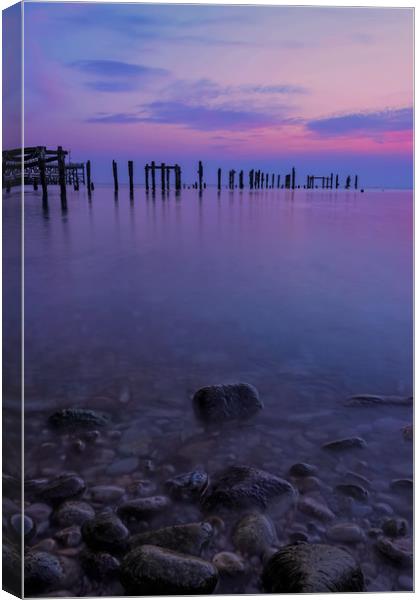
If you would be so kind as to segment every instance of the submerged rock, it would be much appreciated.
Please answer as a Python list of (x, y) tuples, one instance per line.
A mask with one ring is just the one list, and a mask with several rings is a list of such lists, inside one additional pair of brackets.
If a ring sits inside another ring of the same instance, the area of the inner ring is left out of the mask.
[(210, 511), (216, 508), (221, 507), (232, 509), (256, 507), (265, 509), (271, 501), (280, 500), (288, 500), (288, 507), (295, 501), (297, 492), (289, 482), (267, 472), (249, 466), (235, 466), (227, 469), (210, 489), (209, 493), (203, 498), (203, 508)]
[(142, 545), (152, 545), (157, 546), (187, 554), (199, 556), (204, 546), (208, 544), (213, 534), (213, 529), (210, 523), (204, 522), (199, 523), (193, 523), (166, 527), (153, 531), (137, 534), (130, 539), (130, 547), (135, 548)]
[(58, 411), (51, 415), (48, 420), (49, 424), (54, 428), (63, 429), (92, 428), (103, 427), (109, 424), (110, 420), (109, 416), (94, 410), (83, 408), (66, 408)]
[(336, 440), (326, 443), (322, 446), (323, 449), (331, 451), (339, 451), (365, 448), (367, 444), (365, 440), (359, 437), (350, 437)]
[(64, 576), (64, 571), (60, 560), (55, 556), (47, 552), (37, 552), (31, 551), (26, 554), (24, 562), (24, 584), (25, 596), (42, 593), (55, 585), (59, 584)]
[(322, 544), (300, 544), (292, 546), (288, 546), (280, 550), (272, 556), (265, 566), (262, 578), (264, 590), (270, 593), (314, 593), (337, 592), (361, 592), (364, 588), (364, 581), (362, 571), (350, 554), (341, 548)]
[(196, 499), (204, 492), (207, 487), (209, 479), (208, 475), (204, 471), (197, 470), (176, 476), (170, 479), (165, 482), (165, 487), (169, 495), (175, 499), (190, 500)]
[(144, 545), (128, 553), (123, 560), (121, 568), (121, 581), (128, 595), (179, 595), (212, 594), (218, 582), (218, 573), (216, 567), (212, 564), (199, 558), (189, 556), (170, 550), (151, 545)]
[(412, 493), (413, 491), (413, 480), (411, 479), (406, 478), (402, 479), (395, 479), (391, 481), (390, 486), (391, 490), (395, 491), (396, 492), (408, 492)]
[(393, 538), (396, 537), (402, 537), (406, 535), (408, 531), (408, 524), (406, 520), (401, 518), (390, 518), (385, 520), (382, 524), (382, 531), (388, 536)]
[(122, 487), (110, 485), (98, 485), (93, 487), (89, 490), (91, 501), (103, 504), (107, 504), (115, 502), (121, 499), (125, 492), (125, 491)]
[(221, 424), (227, 421), (236, 420), (247, 419), (255, 415), (263, 408), (263, 404), (255, 387), (246, 383), (239, 383), (235, 384), (218, 385), (203, 387), (196, 392), (193, 398), (193, 402), (195, 413), (198, 419), (206, 424)]
[(245, 554), (254, 555), (260, 555), (264, 553), (268, 547), (273, 546), (277, 541), (277, 535), (275, 527), (270, 518), (258, 513), (254, 513), (245, 516), (239, 521), (235, 527), (233, 534), (233, 541), (235, 548)]
[(115, 551), (118, 552), (126, 549), (129, 535), (129, 531), (119, 518), (113, 513), (100, 515), (91, 520), (85, 522), (82, 527), (82, 535), (84, 540), (89, 547), (96, 550), (103, 550), (111, 552)]
[(374, 406), (385, 406), (389, 405), (404, 406), (412, 406), (413, 402), (413, 396), (378, 395), (366, 394), (358, 394), (360, 395), (355, 395), (347, 399), (345, 403), (348, 406), (365, 406), (369, 407)]
[(94, 518), (95, 512), (93, 508), (88, 503), (79, 501), (66, 501), (57, 508), (52, 517), (53, 521), (60, 527), (66, 527), (74, 525), (82, 525), (84, 522)]
[(38, 496), (43, 500), (52, 503), (60, 503), (68, 499), (81, 496), (85, 490), (85, 483), (83, 479), (74, 474), (64, 474), (48, 482), (41, 486), (38, 492)]

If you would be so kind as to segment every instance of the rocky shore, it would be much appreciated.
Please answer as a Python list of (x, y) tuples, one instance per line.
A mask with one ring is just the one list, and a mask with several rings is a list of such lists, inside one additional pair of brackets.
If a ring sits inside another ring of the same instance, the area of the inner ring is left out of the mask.
[[(379, 479), (368, 451), (375, 446), (374, 428), (360, 426), (351, 435), (332, 437), (328, 427), (318, 427), (317, 417), (310, 416), (298, 430), (292, 418), (285, 430), (294, 437), (288, 448), (282, 436), (283, 454), (276, 445), (275, 428), (264, 437), (256, 425), (266, 409), (255, 387), (242, 383), (203, 387), (193, 397), (193, 412), (199, 425), (198, 434), (179, 435), (172, 421), (156, 408), (156, 420), (161, 420), (163, 441), (155, 432), (144, 430), (137, 421), (121, 420), (94, 408), (64, 408), (45, 417), (25, 481), (25, 518), (21, 521), (12, 477), (8, 477), (3, 505), (5, 529), (4, 549), (11, 574), (17, 561), (17, 544), (22, 526), (25, 534), (25, 594), (59, 597), (65, 596), (178, 594), (384, 591), (412, 589), (412, 473), (391, 471), (389, 480)], [(366, 410), (366, 406), (382, 407), (388, 398), (364, 395), (345, 403), (346, 410)], [(412, 445), (408, 429), (394, 426), (390, 427), (395, 435), (395, 444)], [(398, 410), (408, 402), (391, 397), (390, 404)], [(241, 451), (241, 444), (246, 443), (247, 452)]]

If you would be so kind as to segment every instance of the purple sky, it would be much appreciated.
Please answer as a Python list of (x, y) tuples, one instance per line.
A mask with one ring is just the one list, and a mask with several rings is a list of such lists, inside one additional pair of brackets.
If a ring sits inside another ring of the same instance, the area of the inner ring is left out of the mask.
[(294, 165), (302, 179), (308, 171), (322, 174), (337, 170), (343, 174), (358, 172), (363, 185), (408, 187), (412, 185), (413, 15), (411, 9), (325, 8), (170, 5), (27, 3), (25, 7), (25, 145), (65, 146), (76, 160), (92, 159), (95, 181), (111, 180), (111, 160), (134, 160), (138, 180), (142, 180), (143, 165), (150, 160), (180, 163), (186, 176), (192, 178), (198, 158), (204, 161), (208, 181), (215, 181), (216, 168), (260, 168), (285, 173)]

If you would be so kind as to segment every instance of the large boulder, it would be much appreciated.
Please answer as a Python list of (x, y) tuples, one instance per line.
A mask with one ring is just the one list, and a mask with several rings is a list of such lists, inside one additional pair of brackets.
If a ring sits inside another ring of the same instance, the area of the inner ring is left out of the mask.
[(289, 508), (295, 500), (297, 493), (293, 486), (287, 481), (267, 472), (249, 466), (234, 466), (227, 469), (214, 484), (202, 500), (204, 510), (209, 511), (220, 508), (236, 509), (247, 508), (259, 508), (264, 509), (273, 501), (285, 501)]
[(218, 385), (203, 387), (196, 392), (193, 398), (193, 403), (196, 416), (204, 425), (222, 424), (227, 421), (248, 419), (256, 414), (263, 408), (263, 404), (255, 387), (246, 383)]
[(204, 522), (199, 523), (193, 523), (171, 526), (134, 535), (130, 540), (130, 547), (135, 548), (142, 545), (152, 545), (196, 556), (200, 556), (203, 547), (207, 545), (213, 534), (213, 529), (210, 523)]
[(321, 544), (303, 544), (286, 546), (274, 554), (265, 565), (262, 578), (264, 590), (270, 593), (315, 593), (338, 592), (360, 592), (364, 590), (364, 578), (360, 568), (350, 553), (338, 547)]
[(85, 542), (91, 549), (112, 552), (118, 552), (126, 550), (129, 535), (129, 531), (115, 513), (109, 513), (96, 516), (95, 518), (85, 522), (82, 527), (82, 535)]
[(212, 594), (218, 582), (218, 571), (214, 565), (204, 560), (152, 545), (144, 545), (129, 552), (125, 557), (121, 566), (121, 582), (128, 595), (183, 595)]

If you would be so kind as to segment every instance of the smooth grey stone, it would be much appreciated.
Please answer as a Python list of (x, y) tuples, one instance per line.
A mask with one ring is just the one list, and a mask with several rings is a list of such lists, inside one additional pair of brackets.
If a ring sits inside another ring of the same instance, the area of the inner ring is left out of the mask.
[(58, 542), (67, 547), (76, 547), (82, 542), (82, 537), (80, 527), (76, 526), (71, 526), (55, 533), (55, 538)]
[(384, 406), (388, 405), (403, 406), (412, 406), (413, 402), (413, 397), (411, 396), (380, 395), (364, 394), (359, 394), (351, 397), (346, 400), (345, 404), (349, 406), (365, 406), (369, 407), (374, 406)]
[(94, 502), (102, 503), (106, 504), (115, 502), (121, 499), (125, 492), (125, 490), (119, 486), (105, 485), (98, 485), (89, 489), (90, 498)]
[(151, 545), (144, 545), (131, 551), (125, 556), (121, 566), (121, 581), (128, 595), (181, 595), (212, 594), (218, 582), (218, 571), (214, 565), (199, 558), (189, 556), (170, 550)]
[(337, 592), (360, 592), (364, 590), (364, 578), (360, 568), (352, 556), (345, 550), (335, 546), (320, 544), (300, 544), (284, 547), (272, 556), (265, 566), (262, 577), (264, 591), (271, 593), (314, 593)]
[(194, 394), (193, 401), (195, 413), (198, 419), (206, 424), (221, 424), (227, 421), (236, 420), (248, 419), (256, 414), (263, 409), (263, 404), (255, 387), (246, 383), (239, 383), (235, 384), (230, 384), (209, 386), (201, 388)]
[[(36, 529), (33, 520), (29, 516), (25, 515), (23, 517), (23, 532), (25, 540), (29, 540), (36, 534)], [(20, 539), (22, 532), (22, 513), (12, 515), (10, 519), (10, 523), (16, 536)]]
[(199, 523), (193, 523), (171, 526), (135, 535), (129, 541), (131, 548), (135, 548), (141, 545), (152, 545), (161, 547), (187, 554), (196, 556), (200, 556), (202, 549), (208, 544), (212, 537), (213, 533), (213, 529), (210, 523), (204, 522)]
[(102, 550), (110, 552), (117, 551), (115, 552), (126, 550), (129, 535), (129, 531), (115, 513), (109, 513), (98, 516), (91, 520), (85, 522), (82, 527), (82, 535), (84, 540), (89, 547), (96, 550)]
[(217, 480), (203, 499), (203, 507), (207, 512), (219, 507), (231, 509), (259, 507), (265, 509), (271, 501), (288, 500), (290, 504), (296, 500), (297, 493), (293, 486), (287, 481), (269, 473), (252, 467), (244, 466), (234, 466), (227, 469)]
[(254, 513), (245, 516), (237, 523), (234, 529), (232, 538), (235, 548), (245, 554), (254, 555), (260, 555), (269, 547), (277, 543), (277, 535), (275, 527), (270, 518), (264, 515), (258, 513)]
[(70, 500), (63, 503), (57, 508), (52, 517), (53, 521), (60, 527), (68, 527), (74, 525), (81, 525), (86, 521), (93, 519), (95, 515), (95, 511), (88, 503), (80, 501), (74, 501)]
[(217, 554), (213, 557), (212, 562), (222, 576), (234, 577), (242, 575), (246, 570), (246, 566), (242, 558), (236, 554), (232, 552), (223, 551)]
[(109, 475), (117, 475), (128, 474), (136, 470), (138, 467), (139, 462), (137, 457), (129, 457), (123, 458), (118, 460), (114, 462), (107, 468), (106, 473)]
[(109, 424), (110, 420), (109, 416), (105, 414), (91, 409), (81, 408), (66, 408), (58, 411), (51, 415), (48, 420), (49, 423), (52, 427), (60, 429), (95, 428), (105, 426)]
[(26, 554), (24, 562), (24, 576), (25, 596), (42, 593), (55, 585), (59, 584), (64, 576), (64, 572), (62, 564), (56, 556), (46, 552), (35, 552), (31, 551)]
[(343, 451), (355, 449), (361, 449), (367, 446), (366, 442), (363, 438), (359, 437), (350, 437), (346, 438), (340, 439), (325, 443), (322, 448), (329, 451)]
[(413, 491), (413, 480), (411, 479), (405, 478), (403, 479), (395, 479), (391, 481), (390, 486), (391, 490), (397, 492), (405, 492), (412, 493)]

